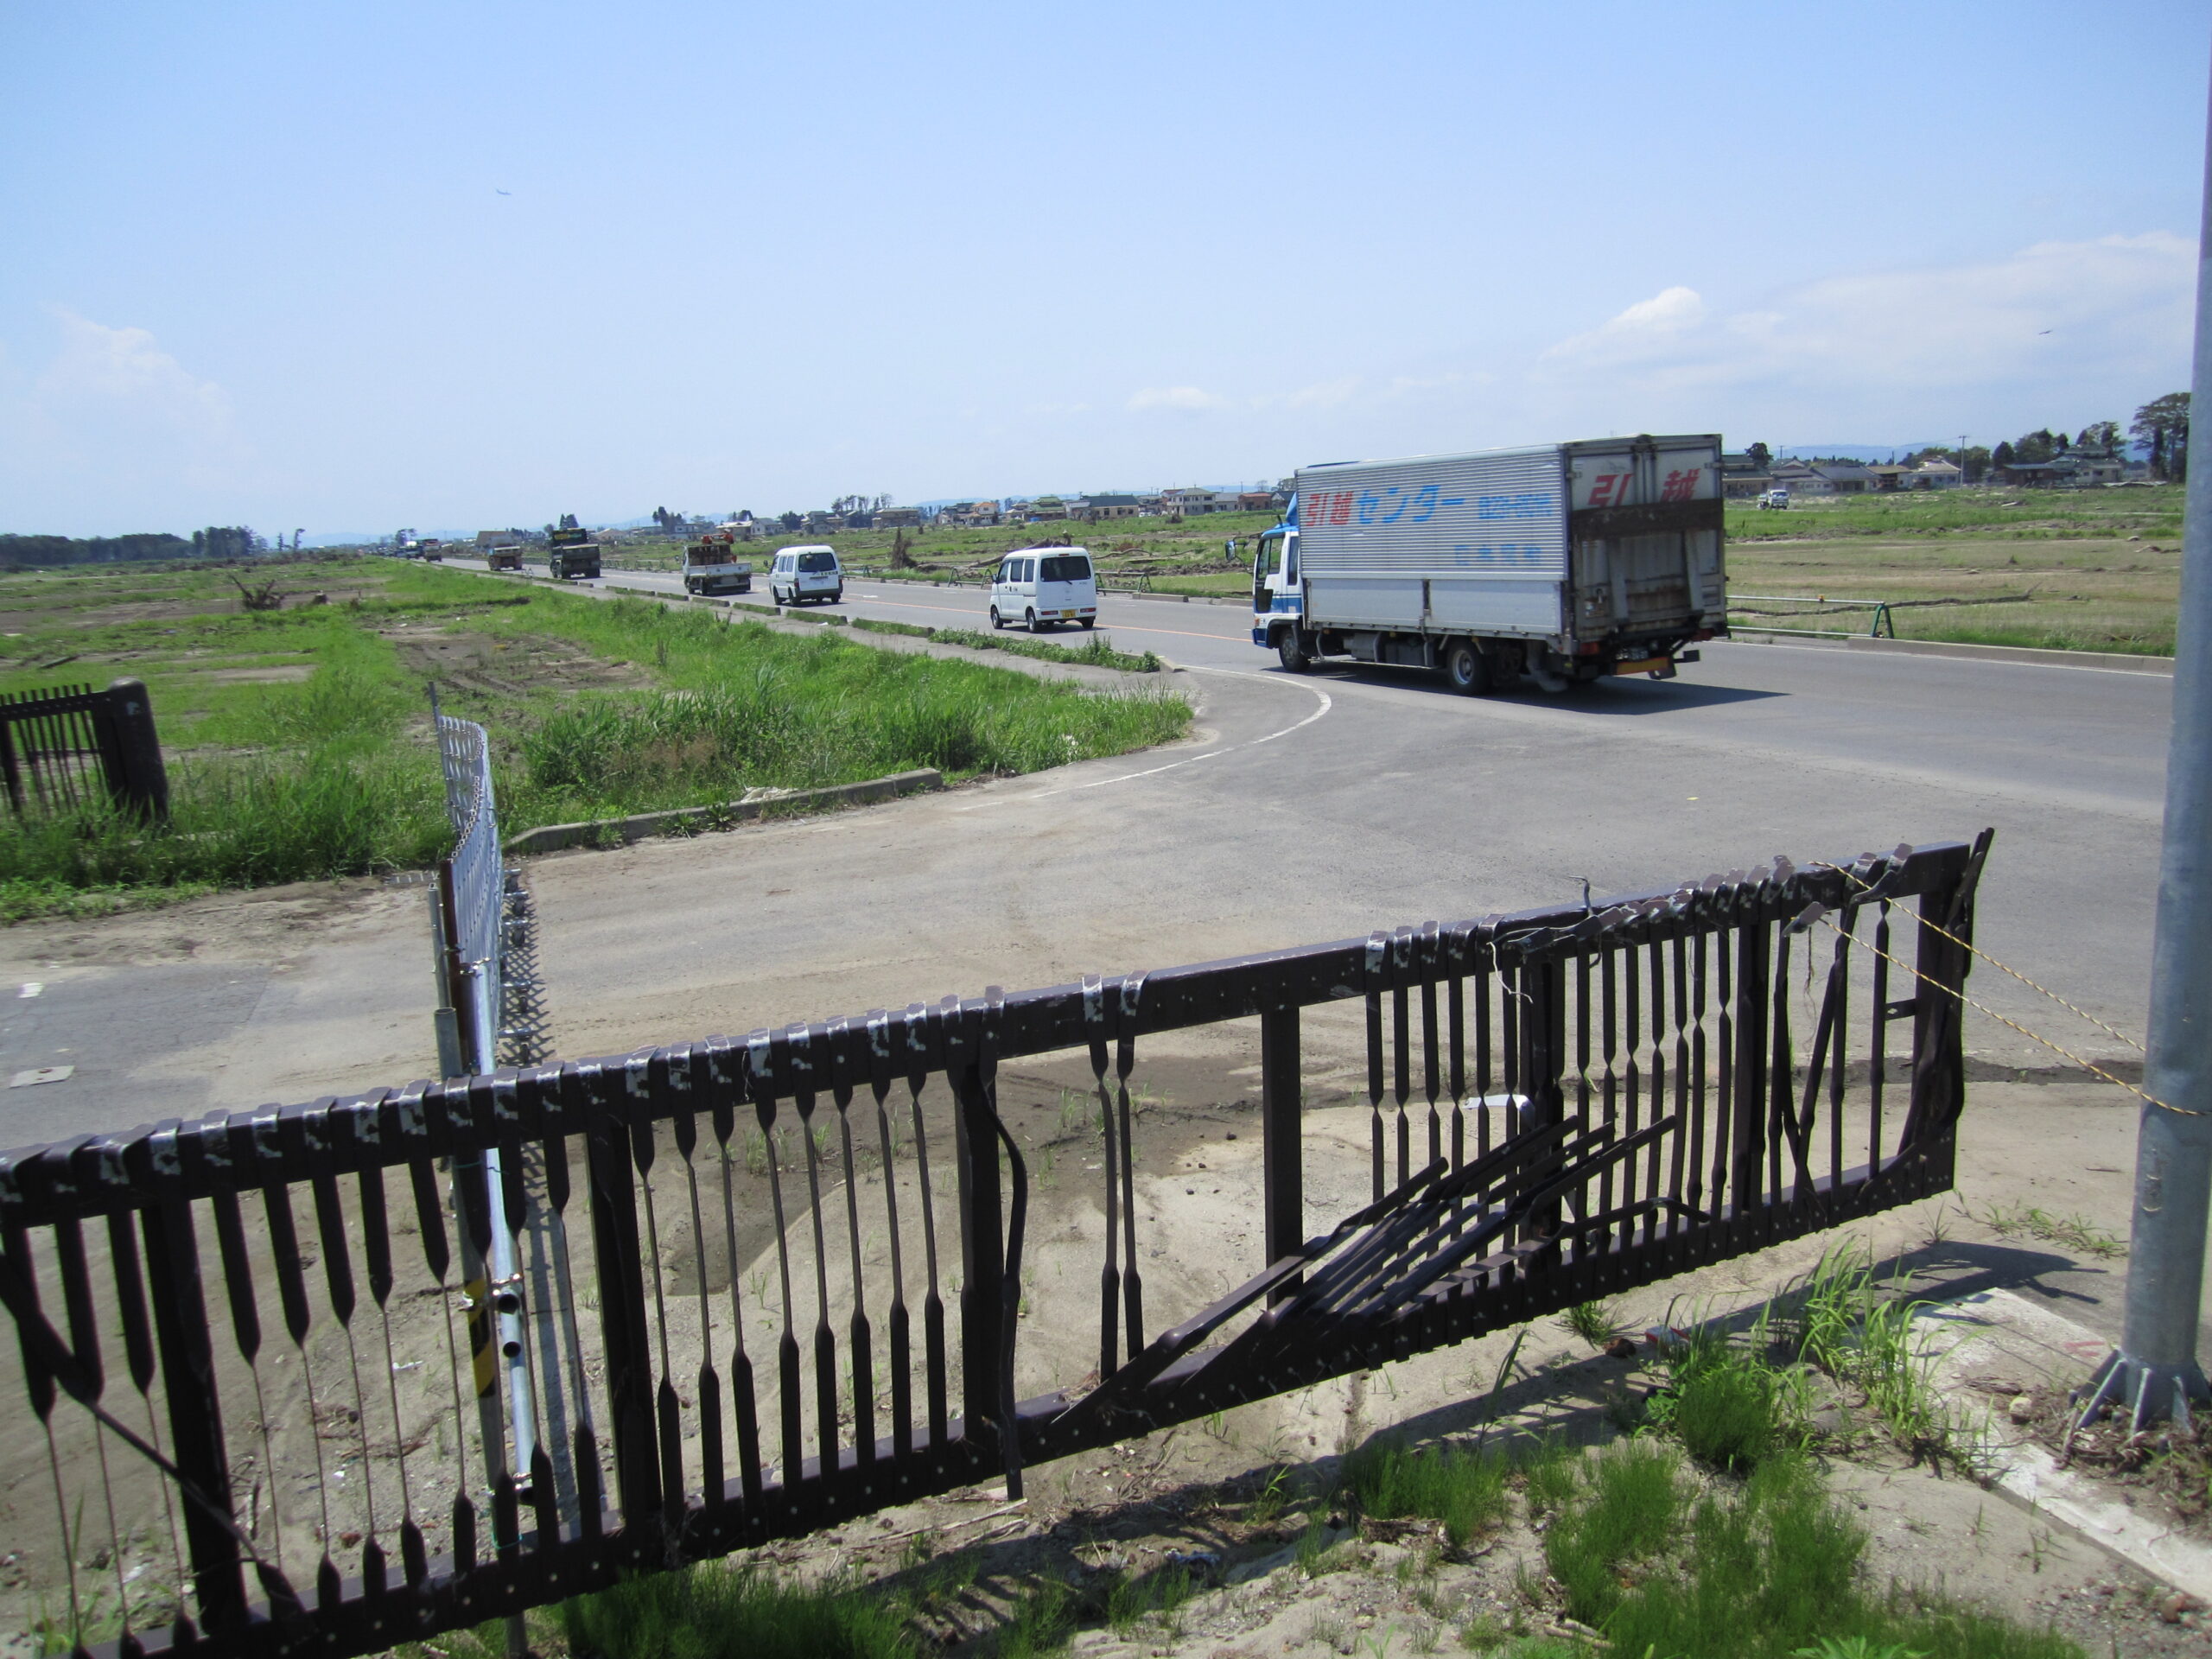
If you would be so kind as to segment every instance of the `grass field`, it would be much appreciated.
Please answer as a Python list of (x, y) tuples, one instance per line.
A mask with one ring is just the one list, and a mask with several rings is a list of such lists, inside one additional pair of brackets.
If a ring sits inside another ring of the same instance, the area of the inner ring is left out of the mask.
[(166, 830), (144, 831), (103, 815), (0, 830), (0, 918), (100, 908), (168, 893), (419, 866), (441, 855), (448, 842), (424, 687), (437, 682), (448, 711), (481, 721), (492, 734), (504, 829), (738, 799), (750, 787), (807, 788), (931, 766), (952, 777), (1020, 772), (1158, 743), (1181, 734), (1190, 709), (1171, 696), (1107, 694), (989, 666), (878, 649), (826, 629), (812, 638), (639, 599), (597, 600), (537, 587), (513, 592), (471, 574), (361, 558), (285, 571), (286, 608), (248, 613), (219, 574), (199, 571), (0, 576), (0, 690), (133, 676), (147, 683), (171, 775), (174, 820)]
[(2179, 582), (2182, 489), (2163, 486), (2075, 492), (1969, 490), (1953, 494), (1835, 499), (1774, 512), (1732, 505), (1726, 514), (1732, 620), (1738, 628), (1769, 624), (1866, 632), (1872, 613), (1860, 608), (1804, 618), (1802, 606), (1766, 604), (1747, 595), (1811, 596), (1904, 602), (1891, 614), (1899, 638), (2163, 655), (2173, 652)]

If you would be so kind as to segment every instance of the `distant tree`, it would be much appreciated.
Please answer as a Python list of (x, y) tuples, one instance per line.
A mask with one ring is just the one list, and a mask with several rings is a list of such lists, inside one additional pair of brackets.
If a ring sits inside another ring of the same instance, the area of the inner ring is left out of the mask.
[(2053, 435), (2048, 429), (2040, 429), (2024, 435), (2012, 445), (2013, 461), (2019, 464), (2034, 464), (2050, 461), (2059, 451)]
[(561, 515), (558, 524), (558, 529), (571, 530), (581, 528), (577, 517), (573, 512)]
[(2075, 447), (2081, 449), (2109, 453), (2117, 451), (2120, 441), (2120, 428), (2115, 421), (2107, 420), (2092, 423), (2082, 429), (2075, 440)]
[(804, 521), (801, 514), (788, 511), (780, 515), (779, 521), (785, 533), (796, 532), (801, 528)]
[(2190, 429), (2190, 394), (2185, 391), (2164, 395), (2138, 410), (2129, 429), (2132, 436), (2148, 443), (2150, 468), (2152, 478), (2185, 481)]
[(1979, 484), (1986, 476), (1993, 461), (1992, 451), (1986, 446), (1969, 446), (1957, 459), (1964, 475), (1963, 481), (1968, 484)]
[(1763, 442), (1755, 442), (1748, 446), (1745, 453), (1760, 472), (1766, 472), (1772, 465), (1772, 456), (1769, 447)]
[(1991, 465), (1998, 468), (2005, 468), (2015, 464), (2018, 458), (2011, 442), (2000, 441), (1991, 454)]

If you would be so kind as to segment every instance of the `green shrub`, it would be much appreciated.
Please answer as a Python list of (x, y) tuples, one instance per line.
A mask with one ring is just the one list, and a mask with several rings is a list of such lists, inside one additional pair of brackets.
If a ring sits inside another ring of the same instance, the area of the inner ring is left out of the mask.
[(910, 1659), (919, 1651), (898, 1604), (841, 1583), (814, 1588), (784, 1580), (758, 1568), (704, 1564), (684, 1570), (637, 1577), (603, 1592), (575, 1599), (563, 1606), (563, 1621), (572, 1653), (607, 1659)]
[(1346, 1458), (1341, 1474), (1343, 1485), (1363, 1514), (1386, 1520), (1421, 1515), (1442, 1520), (1450, 1542), (1458, 1548), (1495, 1527), (1506, 1513), (1509, 1464), (1503, 1453), (1448, 1446), (1416, 1450), (1393, 1438), (1370, 1440)]

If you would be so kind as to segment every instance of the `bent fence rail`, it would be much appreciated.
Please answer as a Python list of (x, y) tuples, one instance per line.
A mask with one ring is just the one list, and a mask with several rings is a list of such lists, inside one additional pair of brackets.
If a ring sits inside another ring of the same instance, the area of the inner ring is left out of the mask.
[[(0, 1289), (16, 1324), (35, 1430), (11, 1436), (10, 1457), (48, 1468), (73, 1639), (128, 1653), (355, 1656), (1002, 1474), (1017, 1491), (1027, 1465), (1483, 1333), (1919, 1198), (1949, 1185), (1964, 1090), (1959, 1015), (1984, 837), (1804, 868), (1777, 863), (1651, 894), (888, 1012), (77, 1140), (0, 1157)], [(1262, 1144), (1248, 1279), (1209, 1305), (1165, 1306), (1160, 1258), (1176, 1192), (1140, 1058), (1211, 1027), (1257, 1057)], [(454, 1269), (457, 1243), (483, 1259), (498, 1216), (524, 1247), (491, 1295), (528, 1316), (517, 1367), (498, 1366)], [(516, 1465), (469, 1449), (470, 1394), (497, 1381), (532, 1394), (543, 1437)], [(1048, 1238), (1031, 1214), (1050, 1185), (1049, 1107), (1013, 1096), (1055, 1066), (1082, 1192)], [(1311, 1227), (1308, 1185), (1351, 1195)], [(1340, 1106), (1304, 1098), (1326, 1076), (1354, 1080)], [(175, 1593), (134, 1599), (124, 1563)], [(1032, 1276), (1048, 1251), (1077, 1271)]]

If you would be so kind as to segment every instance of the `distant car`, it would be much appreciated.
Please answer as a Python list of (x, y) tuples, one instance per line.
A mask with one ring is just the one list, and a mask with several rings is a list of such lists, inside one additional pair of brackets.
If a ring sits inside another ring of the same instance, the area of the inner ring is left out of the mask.
[(785, 548), (777, 553), (769, 573), (771, 596), (778, 606), (795, 606), (807, 602), (841, 602), (842, 592), (842, 572), (834, 550), (825, 544)]
[(1096, 626), (1098, 594), (1094, 569), (1084, 548), (1020, 550), (1004, 557), (993, 582), (989, 614), (993, 627), (1001, 629), (1018, 618), (1030, 632), (1071, 621), (1088, 630)]
[(1764, 510), (1782, 510), (1789, 508), (1791, 503), (1789, 493), (1786, 488), (1774, 488), (1764, 493), (1758, 499), (1758, 506)]

